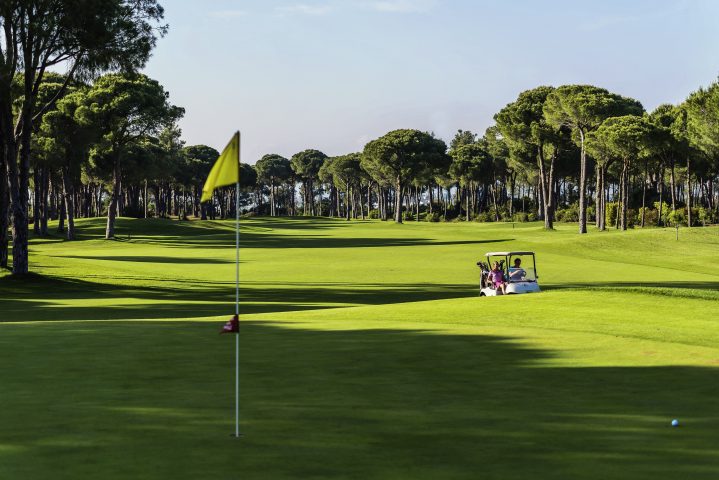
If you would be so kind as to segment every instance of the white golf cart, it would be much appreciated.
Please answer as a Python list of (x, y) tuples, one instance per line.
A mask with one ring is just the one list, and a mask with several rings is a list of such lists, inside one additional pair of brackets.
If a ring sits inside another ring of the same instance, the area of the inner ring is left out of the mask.
[(480, 296), (495, 296), (504, 294), (500, 288), (496, 288), (493, 282), (489, 278), (493, 263), (498, 262), (506, 283), (505, 288), (505, 294), (519, 294), (540, 292), (534, 252), (514, 251), (516, 252), (491, 252), (486, 254), (487, 262), (476, 262), (481, 269), (480, 284)]

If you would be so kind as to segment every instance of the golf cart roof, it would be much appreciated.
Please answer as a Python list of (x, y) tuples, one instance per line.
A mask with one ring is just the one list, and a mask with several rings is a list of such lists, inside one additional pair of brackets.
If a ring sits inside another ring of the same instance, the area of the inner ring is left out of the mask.
[(510, 251), (508, 252), (489, 252), (485, 255), (488, 256), (505, 256), (524, 255), (534, 255), (534, 252), (526, 251)]

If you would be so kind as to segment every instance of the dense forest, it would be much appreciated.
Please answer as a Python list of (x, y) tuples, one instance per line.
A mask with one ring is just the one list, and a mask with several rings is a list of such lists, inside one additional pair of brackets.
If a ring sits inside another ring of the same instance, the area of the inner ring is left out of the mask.
[[(212, 219), (234, 217), (237, 194), (243, 215), (301, 215), (402, 221), (542, 221), (550, 230), (557, 221), (578, 223), (580, 234), (593, 222), (598, 229), (677, 225), (703, 225), (717, 221), (719, 193), (714, 189), (719, 171), (719, 83), (698, 89), (679, 105), (664, 104), (649, 112), (636, 100), (590, 85), (541, 86), (524, 92), (494, 115), (494, 123), (482, 135), (460, 129), (448, 144), (430, 132), (408, 129), (395, 130), (367, 143), (362, 151), (333, 157), (311, 148), (287, 157), (272, 153), (242, 165), (240, 191), (230, 186), (217, 191), (212, 202), (199, 203), (203, 182), (219, 152), (208, 145), (184, 145), (178, 123), (185, 110), (170, 103), (168, 93), (159, 82), (138, 73), (164, 30), (162, 8), (154, 1), (103, 0), (90, 3), (97, 16), (72, 2), (12, 2), (0, 11), (4, 35), (0, 48), (0, 267), (9, 266), (9, 244), (13, 251), (12, 272), (28, 273), (28, 231), (48, 236), (48, 220), (59, 220), (57, 230), (73, 241), (75, 218), (107, 217), (106, 238), (113, 238), (116, 216)], [(69, 67), (63, 75), (52, 71), (58, 65)]]

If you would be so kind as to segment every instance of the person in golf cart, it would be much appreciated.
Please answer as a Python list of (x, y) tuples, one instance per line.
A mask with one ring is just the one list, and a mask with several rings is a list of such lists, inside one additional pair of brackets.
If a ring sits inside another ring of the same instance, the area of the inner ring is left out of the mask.
[(514, 266), (509, 268), (509, 281), (520, 281), (525, 278), (527, 274), (525, 270), (521, 266), (521, 258), (514, 258)]
[(500, 267), (499, 262), (494, 262), (491, 270), (488, 277), (488, 281), (493, 285), (495, 290), (501, 290), (502, 294), (506, 294), (506, 283), (502, 269)]

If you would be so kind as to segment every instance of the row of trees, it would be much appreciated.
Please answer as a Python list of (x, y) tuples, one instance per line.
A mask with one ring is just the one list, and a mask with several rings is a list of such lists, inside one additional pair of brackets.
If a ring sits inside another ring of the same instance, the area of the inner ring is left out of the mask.
[[(153, 0), (99, 0), (87, 3), (62, 0), (5, 1), (0, 8), (0, 148), (0, 266), (8, 266), (8, 229), (12, 233), (13, 273), (28, 273), (28, 225), (39, 235), (47, 234), (48, 219), (56, 219), (69, 240), (75, 239), (74, 221), (76, 217), (107, 216), (106, 237), (112, 239), (117, 215), (210, 218), (233, 216), (237, 194), (244, 212), (266, 215), (323, 215), (349, 218), (414, 219), (480, 219), (539, 218), (550, 229), (558, 217), (575, 220), (584, 234), (591, 219), (603, 230), (611, 220), (617, 228), (627, 229), (636, 219), (641, 225), (667, 222), (669, 209), (675, 222), (683, 215), (688, 226), (716, 216), (718, 208), (715, 188), (719, 167), (719, 84), (699, 89), (678, 105), (662, 105), (649, 113), (635, 100), (589, 85), (543, 86), (523, 92), (494, 116), (495, 123), (481, 135), (460, 129), (448, 145), (431, 133), (408, 129), (394, 130), (366, 144), (362, 151), (331, 157), (311, 148), (287, 158), (277, 154), (264, 155), (255, 165), (242, 164), (240, 191), (231, 186), (217, 191), (211, 203), (200, 205), (201, 187), (219, 152), (205, 145), (184, 146), (177, 123), (185, 111), (169, 102), (167, 93), (158, 82), (136, 72), (145, 63), (158, 37), (165, 33), (162, 7)], [(60, 65), (68, 67), (64, 75), (51, 72)]]
[[(648, 115), (637, 101), (591, 86), (541, 87), (525, 92), (495, 115), (496, 124), (481, 137), (460, 129), (449, 146), (429, 133), (413, 130), (396, 130), (368, 143), (362, 151), (332, 158), (312, 148), (288, 158), (268, 153), (253, 165), (242, 164), (240, 200), (245, 211), (271, 215), (321, 215), (363, 218), (368, 215), (401, 222), (406, 218), (450, 218), (500, 220), (531, 212), (552, 229), (557, 209), (576, 205), (575, 218), (583, 232), (590, 216), (600, 230), (607, 227), (607, 203), (615, 199), (619, 211), (611, 220), (625, 230), (633, 221), (630, 206), (639, 207), (639, 223), (644, 227), (649, 205), (663, 206), (670, 199), (672, 212), (683, 205), (689, 224), (695, 221), (691, 206), (697, 201), (708, 211), (716, 212), (711, 143), (690, 126), (701, 118), (708, 122), (707, 108), (697, 106), (697, 98), (711, 104), (717, 86), (695, 93), (683, 106), (662, 105)], [(224, 217), (234, 215), (234, 187), (218, 191), (211, 205), (199, 205), (201, 186), (219, 152), (205, 145), (185, 146), (174, 123), (183, 111), (167, 103), (163, 87), (145, 76), (105, 75), (90, 86), (68, 87), (68, 92), (43, 118), (34, 142), (35, 226), (37, 233), (45, 234), (48, 207), (52, 211), (53, 190), (65, 198), (57, 212), (70, 240), (74, 238), (73, 216), (108, 215), (106, 236), (111, 239), (116, 212), (133, 216)], [(668, 211), (651, 216), (661, 223)], [(594, 197), (594, 205), (587, 209), (587, 198)], [(118, 148), (104, 139), (117, 138)], [(116, 125), (116, 133), (102, 125)], [(599, 123), (599, 108), (606, 117)], [(104, 100), (123, 98), (122, 102)]]
[[(47, 234), (47, 219), (60, 218), (59, 229), (74, 240), (74, 218), (107, 215), (106, 238), (113, 238), (116, 215), (214, 218), (234, 215), (235, 195), (239, 195), (243, 210), (272, 215), (323, 215), (357, 219), (372, 216), (388, 220), (453, 218), (499, 220), (534, 210), (547, 228), (553, 228), (557, 209), (575, 205), (580, 232), (586, 232), (587, 218), (591, 216), (599, 229), (607, 228), (608, 204), (619, 212), (612, 216), (618, 228), (626, 229), (631, 223), (630, 207), (640, 207), (640, 224), (644, 227), (649, 205), (656, 204), (660, 210), (654, 217), (660, 224), (667, 214), (660, 209), (670, 200), (672, 212), (683, 207), (690, 226), (695, 220), (692, 207), (697, 202), (707, 211), (716, 212), (717, 138), (713, 124), (719, 116), (719, 85), (696, 91), (681, 106), (663, 105), (647, 114), (638, 101), (591, 86), (540, 87), (523, 92), (494, 116), (496, 123), (481, 136), (460, 129), (448, 146), (429, 132), (398, 129), (368, 143), (363, 151), (330, 158), (319, 150), (308, 149), (287, 158), (277, 154), (264, 155), (255, 165), (242, 164), (240, 192), (231, 187), (217, 190), (212, 202), (201, 206), (199, 200), (203, 183), (219, 151), (204, 145), (185, 146), (176, 123), (184, 111), (170, 104), (161, 84), (141, 74), (123, 73), (101, 75), (94, 82), (68, 81), (68, 76), (46, 73), (36, 92), (38, 104), (46, 105), (34, 124), (28, 157), (33, 227), (38, 235)], [(25, 76), (16, 73), (12, 86), (19, 90)], [(17, 105), (12, 114), (20, 116)]]
[[(419, 218), (421, 212), (431, 218), (444, 217), (501, 219), (534, 209), (546, 228), (553, 228), (558, 208), (575, 208), (580, 233), (586, 233), (590, 216), (601, 231), (607, 228), (607, 204), (618, 205), (618, 214), (612, 218), (617, 228), (626, 229), (635, 221), (631, 213), (638, 211), (637, 222), (644, 227), (650, 207), (656, 203), (659, 211), (652, 214), (658, 225), (666, 221), (668, 213), (662, 207), (670, 201), (671, 212), (683, 211), (687, 225), (697, 224), (696, 207), (701, 207), (703, 221), (715, 219), (717, 212), (715, 184), (719, 170), (719, 129), (719, 84), (694, 92), (682, 105), (661, 105), (649, 114), (638, 101), (589, 85), (543, 86), (523, 92), (494, 116), (495, 123), (480, 137), (470, 131), (459, 130), (449, 146), (429, 133), (412, 130), (396, 130), (368, 143), (363, 151), (331, 158), (316, 150), (303, 151), (288, 159), (276, 154), (263, 156), (254, 167), (258, 184), (246, 184), (254, 190), (254, 209), (259, 213), (297, 215), (295, 188), (300, 182), (302, 213), (363, 217), (373, 209), (385, 220), (390, 210), (398, 223), (405, 217)], [(268, 198), (269, 208), (263, 208), (264, 198)]]
[[(0, 158), (0, 267), (8, 265), (8, 222), (12, 230), (13, 274), (28, 273), (28, 234), (31, 167), (34, 159), (32, 151), (45, 116), (68, 91), (73, 82), (93, 77), (105, 71), (133, 72), (144, 65), (159, 36), (165, 33), (166, 27), (162, 23), (164, 9), (154, 0), (95, 0), (88, 2), (61, 0), (5, 0), (0, 6)], [(112, 159), (123, 142), (124, 131), (119, 138), (110, 133), (103, 140), (107, 157)], [(67, 66), (67, 74), (56, 82), (49, 82), (51, 69)], [(49, 180), (48, 175), (36, 179), (35, 191), (42, 190)], [(102, 118), (101, 112), (86, 112), (97, 117), (91, 120), (112, 122), (112, 118)], [(55, 136), (59, 149), (62, 140)]]

